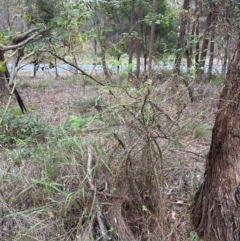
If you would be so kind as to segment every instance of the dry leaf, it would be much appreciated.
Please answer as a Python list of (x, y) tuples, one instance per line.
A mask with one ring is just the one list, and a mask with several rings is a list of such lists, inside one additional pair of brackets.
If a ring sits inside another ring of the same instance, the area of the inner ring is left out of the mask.
[(54, 215), (52, 211), (48, 211), (48, 214), (51, 219), (52, 217), (53, 219)]

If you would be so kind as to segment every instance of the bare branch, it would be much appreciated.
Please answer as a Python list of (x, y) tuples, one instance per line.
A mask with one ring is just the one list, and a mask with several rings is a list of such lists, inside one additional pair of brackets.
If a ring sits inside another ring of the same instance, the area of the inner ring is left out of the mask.
[[(17, 43), (12, 45), (6, 46), (4, 46), (0, 47), (0, 51), (7, 52), (5, 51), (14, 50), (20, 48), (28, 44), (39, 40), (48, 36), (49, 35), (52, 28), (53, 27), (46, 29), (42, 31), (36, 33), (31, 36), (29, 36), (30, 34), (31, 33), (38, 30), (39, 29), (33, 29), (28, 31), (24, 33), (18, 37), (14, 38), (13, 42), (15, 43), (15, 42)], [(18, 42), (22, 37), (23, 41), (19, 42)], [(26, 39), (24, 38), (27, 37)]]
[(100, 207), (98, 203), (97, 206), (97, 218), (100, 230), (102, 236), (102, 240), (105, 241), (112, 239), (108, 236), (107, 232), (107, 229), (105, 224), (104, 217), (102, 214), (101, 208)]
[(88, 148), (88, 154), (87, 169), (87, 177), (90, 188), (90, 190), (94, 191), (95, 189), (95, 185), (93, 184), (92, 175), (92, 159), (93, 161), (92, 155), (92, 151), (90, 147), (88, 145), (87, 150)]
[(23, 33), (18, 35), (13, 38), (12, 44), (15, 45), (23, 41), (29, 37), (31, 33), (35, 32), (40, 29), (38, 28), (33, 28), (35, 29), (31, 29)]
[(65, 59), (66, 58), (62, 57), (51, 51), (49, 51), (51, 54), (60, 60), (69, 65), (73, 67), (79, 71), (81, 72), (81, 74), (86, 76), (94, 81), (98, 84), (102, 86), (104, 86), (104, 83), (101, 82), (92, 76), (88, 74), (88, 73), (77, 66), (78, 65), (73, 64)]
[(160, 106), (158, 105), (154, 102), (150, 100), (149, 99), (149, 103), (150, 103), (158, 110), (164, 114), (167, 118), (168, 119), (169, 119), (173, 124), (178, 126), (178, 123), (170, 117), (168, 113)]
[[(101, 208), (98, 202), (98, 197), (96, 197), (96, 204), (95, 202), (96, 208), (96, 213), (99, 226), (103, 241), (106, 241), (112, 239), (108, 236), (107, 231), (107, 230)], [(89, 145), (87, 148), (88, 153), (87, 170), (87, 175), (88, 183), (90, 187), (90, 190), (94, 192), (96, 189), (95, 185), (93, 183), (92, 170), (92, 166), (93, 158), (92, 151)]]

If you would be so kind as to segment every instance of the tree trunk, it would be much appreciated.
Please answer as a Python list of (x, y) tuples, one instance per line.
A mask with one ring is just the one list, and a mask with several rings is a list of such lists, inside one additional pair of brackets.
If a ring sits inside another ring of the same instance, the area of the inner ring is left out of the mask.
[(102, 14), (103, 22), (103, 28), (102, 33), (99, 28), (99, 32), (100, 36), (99, 34), (101, 49), (101, 57), (103, 69), (104, 74), (107, 79), (111, 79), (111, 77), (107, 67), (106, 58), (106, 33), (107, 23), (107, 19), (105, 14)]
[(229, 53), (230, 37), (230, 36), (228, 33), (225, 38), (224, 51), (223, 61), (221, 75), (224, 76), (225, 76), (227, 68), (227, 64)]
[(141, 40), (142, 34), (142, 6), (141, 1), (139, 1), (138, 6), (137, 12), (138, 12), (137, 18), (138, 20), (138, 38), (136, 42), (136, 79), (138, 80), (140, 76), (141, 59), (142, 42), (142, 38)]
[[(190, 41), (188, 49), (188, 55), (186, 52), (187, 57), (189, 55), (189, 57), (187, 60), (190, 67), (192, 66), (192, 62), (193, 54), (195, 57), (195, 67), (196, 69), (199, 63), (199, 48), (200, 50), (199, 41), (199, 0), (195, 0), (195, 5), (194, 20), (192, 25), (192, 29), (190, 37)], [(193, 53), (193, 49), (195, 48), (195, 53)], [(190, 24), (189, 25), (190, 27)]]
[(189, 4), (190, 0), (184, 0), (183, 6), (183, 10), (181, 23), (179, 35), (177, 43), (175, 59), (175, 64), (176, 72), (179, 76), (180, 72), (180, 66), (182, 57), (183, 49), (185, 42), (186, 29), (187, 27), (188, 18)]
[(195, 3), (196, 20), (196, 30), (195, 37), (197, 41), (195, 48), (196, 48), (195, 59), (195, 68), (198, 69), (199, 67), (199, 56), (200, 50), (199, 35), (200, 31), (199, 30), (200, 26), (199, 25), (199, 0), (196, 0)]
[[(134, 46), (134, 40), (132, 36), (131, 35), (132, 32), (134, 27), (135, 17), (135, 0), (132, 0), (131, 3), (131, 12), (130, 29), (130, 37), (129, 48), (128, 55), (129, 53), (129, 58), (128, 63), (129, 65), (132, 64), (133, 60)], [(128, 78), (132, 78), (132, 70), (130, 70), (128, 76)]]
[(212, 23), (212, 16), (213, 12), (212, 11), (212, 7), (211, 7), (207, 16), (206, 23), (205, 31), (204, 34), (204, 38), (203, 40), (201, 54), (200, 59), (199, 66), (197, 70), (197, 74), (203, 74), (204, 72), (204, 68), (206, 60), (207, 53), (208, 49), (209, 39), (209, 35), (210, 27)]
[(212, 22), (210, 29), (211, 27), (211, 34), (210, 51), (209, 63), (208, 74), (208, 78), (211, 79), (212, 77), (213, 64), (214, 56), (214, 50), (215, 42), (214, 44), (215, 38), (215, 26), (216, 22), (215, 24), (216, 14), (216, 9), (215, 4), (213, 4), (212, 9), (212, 18), (211, 22)]
[(199, 235), (207, 241), (240, 241), (240, 214), (239, 210), (240, 202), (240, 117), (240, 84), (239, 80), (240, 76), (240, 34), (239, 36), (237, 50), (229, 66), (225, 86), (221, 94), (215, 123), (212, 134), (212, 141), (206, 164), (205, 179), (202, 185), (195, 196), (192, 212), (192, 220)]
[(57, 59), (55, 56), (54, 60), (55, 66), (55, 76), (56, 80), (59, 80), (59, 77), (57, 65)]
[[(155, 30), (155, 22), (153, 21), (151, 25), (150, 43), (149, 47), (149, 51), (148, 66), (148, 71), (147, 75), (149, 78), (151, 74), (152, 64), (152, 58), (154, 46)], [(152, 18), (154, 18), (156, 14), (157, 6), (157, 0), (153, 0), (152, 7)]]

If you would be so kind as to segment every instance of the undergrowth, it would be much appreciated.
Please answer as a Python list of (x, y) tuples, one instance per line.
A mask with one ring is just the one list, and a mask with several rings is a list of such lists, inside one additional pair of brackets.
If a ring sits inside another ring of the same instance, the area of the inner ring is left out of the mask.
[(0, 145), (4, 147), (12, 147), (22, 145), (26, 145), (30, 143), (33, 144), (40, 141), (44, 139), (47, 133), (51, 131), (50, 127), (46, 125), (41, 122), (35, 117), (28, 117), (21, 115), (16, 114), (14, 111), (8, 111), (4, 116), (3, 113), (4, 111), (0, 109), (0, 114), (3, 118), (0, 119)]
[[(201, 179), (203, 163), (203, 157), (199, 150), (187, 150), (190, 141), (206, 140), (211, 130), (211, 124), (203, 123), (196, 117), (187, 118), (183, 110), (179, 115), (179, 105), (175, 101), (169, 101), (167, 91), (169, 86), (165, 83), (159, 89), (151, 83), (141, 84), (139, 88), (118, 86), (108, 86), (97, 90), (105, 104), (101, 109), (91, 112), (89, 116), (72, 114), (75, 100), (65, 110), (68, 114), (67, 121), (56, 126), (51, 126), (43, 121), (29, 114), (25, 116), (17, 116), (8, 112), (2, 120), (0, 127), (0, 206), (0, 240), (39, 240), (43, 241), (56, 240), (62, 241), (71, 240), (143, 240), (198, 240), (197, 235), (193, 232), (190, 224), (188, 211), (195, 191)], [(181, 101), (188, 103), (189, 99), (185, 98)]]

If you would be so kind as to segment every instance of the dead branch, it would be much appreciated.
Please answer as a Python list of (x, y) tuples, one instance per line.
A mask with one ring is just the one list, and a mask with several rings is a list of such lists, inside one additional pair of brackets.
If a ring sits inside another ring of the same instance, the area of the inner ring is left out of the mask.
[(101, 208), (100, 207), (98, 203), (96, 207), (97, 211), (97, 219), (99, 226), (102, 238), (103, 241), (106, 241), (111, 239), (107, 234), (107, 230), (106, 226), (104, 222), (104, 218), (102, 214)]
[(18, 44), (23, 41), (30, 37), (30, 34), (37, 31), (38, 30), (40, 29), (38, 28), (33, 28), (35, 29), (31, 29), (25, 32), (14, 37), (12, 41), (12, 45), (14, 45)]
[(141, 109), (141, 113), (143, 113), (144, 108), (148, 98), (151, 92), (149, 88), (148, 88), (145, 96), (144, 99)]
[[(16, 85), (15, 87), (12, 83), (12, 85), (9, 85), (10, 90), (13, 91), (14, 94), (18, 103), (20, 108), (21, 108), (22, 113), (26, 112), (27, 110), (25, 106), (21, 97), (16, 88)], [(8, 69), (6, 63), (5, 65), (5, 72), (3, 74), (4, 77), (9, 84), (10, 77), (10, 73)], [(1, 60), (4, 64), (5, 62), (4, 52), (1, 52), (0, 50), (0, 62)]]
[(28, 44), (28, 43), (32, 43), (44, 38), (50, 35), (50, 31), (52, 30), (52, 26), (51, 28), (46, 29), (36, 33), (32, 35), (29, 35), (32, 33), (40, 29), (32, 29), (20, 35), (16, 36), (13, 40), (13, 41), (12, 45), (6, 46), (2, 46), (0, 47), (0, 51), (5, 52), (11, 50), (15, 50), (24, 46)]
[(63, 57), (62, 57), (59, 55), (58, 55), (52, 51), (49, 51), (50, 55), (51, 54), (60, 60), (69, 65), (72, 67), (73, 67), (79, 71), (79, 73), (80, 71), (82, 75), (86, 76), (94, 81), (101, 86), (104, 86), (104, 83), (101, 82), (92, 76), (90, 75), (85, 71), (74, 64), (68, 61)]
[(173, 123), (173, 124), (178, 126), (178, 123), (170, 117), (168, 113), (160, 106), (156, 104), (156, 103), (151, 100), (147, 101), (152, 104), (155, 108), (164, 114), (167, 118), (168, 119)]
[[(13, 85), (14, 80), (16, 73), (16, 68), (18, 64), (20, 59), (23, 55), (23, 50), (26, 44), (27, 45), (28, 43), (32, 43), (48, 36), (49, 36), (50, 32), (52, 28), (50, 28), (37, 32), (39, 29), (40, 28), (33, 28), (35, 29), (31, 29), (21, 34), (20, 34), (13, 38), (12, 45), (8, 46), (4, 46), (0, 48), (0, 51), (3, 52), (10, 50), (15, 50), (15, 52), (13, 56), (12, 57), (12, 64), (11, 71), (8, 82), (8, 85), (11, 86)], [(35, 32), (36, 32), (35, 34), (31, 35), (31, 34)]]
[[(96, 197), (96, 199), (95, 206), (97, 219), (100, 230), (102, 236), (102, 240), (105, 241), (112, 239), (107, 235), (107, 229), (104, 220), (104, 216), (103, 216), (101, 208), (98, 201), (98, 197)], [(89, 145), (87, 148), (88, 153), (87, 170), (87, 177), (89, 186), (91, 191), (95, 192), (96, 188), (94, 184), (93, 185), (92, 168), (93, 168), (92, 166), (93, 158), (92, 151)]]
[(92, 171), (92, 160), (93, 162), (92, 151), (91, 149), (88, 145), (87, 149), (88, 153), (87, 169), (87, 176), (89, 187), (90, 185), (90, 190), (93, 191), (95, 190), (95, 185), (93, 184)]

